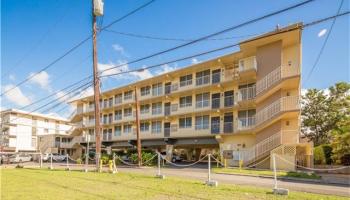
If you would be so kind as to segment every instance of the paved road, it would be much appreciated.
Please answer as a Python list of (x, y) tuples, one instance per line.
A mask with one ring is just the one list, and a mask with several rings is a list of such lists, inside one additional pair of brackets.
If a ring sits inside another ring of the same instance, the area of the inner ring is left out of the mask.
[[(278, 187), (290, 189), (288, 190), (293, 191), (297, 191), (313, 193), (324, 194), (336, 195), (341, 196), (350, 196), (350, 188), (346, 186), (332, 185), (328, 185), (313, 183), (309, 183), (286, 180), (278, 180)], [(274, 180), (270, 178), (266, 178), (246, 176), (235, 175), (219, 174), (212, 173), (212, 179), (222, 183), (253, 186), (269, 188), (273, 188), (274, 184)], [(207, 173), (207, 169), (201, 168), (195, 167), (197, 168), (162, 168), (162, 174), (166, 176), (181, 177), (193, 179), (202, 181), (206, 181), (208, 175)], [(118, 172), (127, 172), (140, 173), (149, 175), (154, 176), (157, 172), (156, 168), (147, 167), (139, 168), (118, 166)], [(39, 165), (36, 163), (28, 163), (24, 166), (27, 168), (39, 168)], [(66, 168), (65, 164), (53, 163), (54, 168)], [(70, 165), (70, 168), (76, 170), (81, 169), (85, 169), (83, 165), (76, 166)], [(6, 167), (12, 168), (16, 165), (12, 164), (12, 165), (1, 166)], [(48, 167), (50, 163), (44, 163), (44, 168)], [(94, 165), (90, 165), (90, 170), (94, 169)]]

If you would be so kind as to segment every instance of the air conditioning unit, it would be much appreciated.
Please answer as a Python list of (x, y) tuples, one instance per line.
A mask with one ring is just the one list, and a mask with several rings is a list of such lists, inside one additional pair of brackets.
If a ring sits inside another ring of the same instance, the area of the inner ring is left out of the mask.
[(103, 4), (104, 6), (103, 0), (93, 0), (93, 5), (94, 7), (93, 11), (95, 16), (102, 16), (103, 14)]

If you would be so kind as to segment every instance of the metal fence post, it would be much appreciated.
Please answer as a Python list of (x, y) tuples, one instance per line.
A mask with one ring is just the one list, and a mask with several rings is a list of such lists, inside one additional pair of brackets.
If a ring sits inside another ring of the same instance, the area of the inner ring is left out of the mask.
[(274, 176), (274, 189), (277, 189), (278, 185), (277, 187), (277, 179), (276, 164), (275, 153), (273, 153), (273, 158), (272, 156), (273, 160), (273, 164)]
[(165, 176), (161, 174), (161, 168), (160, 170), (161, 164), (161, 156), (160, 152), (157, 152), (158, 156), (158, 171), (156, 177), (159, 178), (164, 179), (165, 177)]
[(89, 155), (87, 152), (85, 155), (85, 167), (84, 171), (87, 172), (88, 172), (88, 163)]
[(50, 168), (52, 171), (53, 167), (53, 162), (52, 164), (53, 160), (53, 156), (51, 152), (50, 157)]
[(215, 188), (218, 184), (218, 182), (214, 180), (211, 180), (211, 154), (206, 155), (208, 156), (208, 179), (206, 183), (208, 186), (215, 186)]
[(66, 160), (67, 158), (66, 163), (66, 170), (70, 170), (69, 165), (69, 156), (70, 155), (66, 154)]
[(40, 167), (41, 169), (43, 165), (42, 160), (42, 154), (40, 152), (40, 159), (39, 164), (40, 162)]

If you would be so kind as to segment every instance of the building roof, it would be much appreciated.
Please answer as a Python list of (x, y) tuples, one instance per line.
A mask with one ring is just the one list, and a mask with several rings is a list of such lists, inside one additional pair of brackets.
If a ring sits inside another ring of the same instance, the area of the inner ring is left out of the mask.
[(16, 109), (9, 109), (1, 111), (1, 114), (14, 113), (16, 113), (26, 115), (33, 116), (41, 118), (49, 119), (59, 121), (68, 122), (69, 120), (65, 118), (57, 116), (55, 116), (47, 114), (43, 114), (35, 112), (30, 112), (22, 110)]

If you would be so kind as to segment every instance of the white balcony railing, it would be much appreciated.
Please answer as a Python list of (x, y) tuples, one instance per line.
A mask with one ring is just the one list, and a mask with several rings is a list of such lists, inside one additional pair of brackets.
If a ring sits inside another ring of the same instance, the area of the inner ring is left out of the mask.
[(268, 120), (269, 120), (284, 111), (296, 110), (300, 109), (300, 105), (299, 96), (287, 96), (279, 99), (274, 102), (261, 110), (256, 114), (256, 124), (259, 125)]
[(300, 69), (299, 67), (289, 66), (280, 66), (274, 70), (258, 81), (257, 80), (256, 93), (258, 95), (269, 88), (273, 85), (281, 80), (281, 79), (295, 76), (300, 75)]
[(255, 99), (256, 95), (256, 87), (254, 84), (253, 86), (245, 88), (239, 89), (238, 96), (238, 101), (242, 101)]
[(246, 130), (254, 128), (256, 123), (255, 118), (255, 116), (251, 116), (253, 117), (238, 118), (237, 128), (239, 131), (242, 130)]

